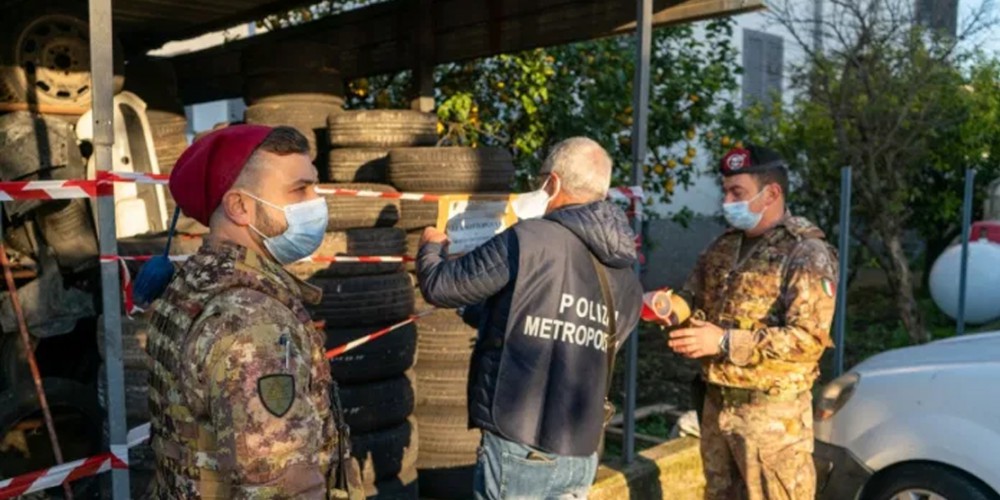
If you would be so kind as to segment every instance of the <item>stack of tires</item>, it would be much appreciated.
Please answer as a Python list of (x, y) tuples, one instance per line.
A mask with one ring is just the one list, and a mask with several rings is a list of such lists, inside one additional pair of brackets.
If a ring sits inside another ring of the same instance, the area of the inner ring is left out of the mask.
[(248, 106), (245, 113), (246, 123), (274, 126), (284, 125), (296, 128), (308, 138), (312, 157), (318, 166), (325, 166), (329, 149), (326, 130), (327, 116), (343, 109), (343, 82), (333, 63), (336, 54), (332, 46), (320, 43), (303, 41), (287, 41), (279, 43), (248, 48), (242, 55), (241, 68), (244, 80), (244, 99)]
[[(332, 195), (327, 198), (329, 209), (328, 233), (313, 262), (292, 264), (290, 271), (324, 290), (322, 302), (312, 307), (313, 320), (324, 323), (327, 349), (336, 347), (407, 319), (414, 311), (413, 281), (400, 262), (368, 263), (324, 263), (322, 258), (333, 256), (401, 256), (406, 251), (406, 232), (396, 226), (400, 219), (399, 199)], [(371, 498), (416, 500), (418, 492), (417, 478), (418, 426), (412, 415), (417, 392), (412, 368), (416, 354), (417, 331), (415, 325), (410, 324), (332, 359), (331, 373), (339, 388), (339, 396), (351, 434), (352, 453), (361, 467), (367, 495)], [(332, 146), (331, 158), (321, 177), (335, 182), (320, 187), (385, 192), (396, 192), (386, 183), (386, 156), (389, 148), (424, 144), (436, 140), (436, 120), (409, 111), (342, 111), (330, 114), (327, 138)]]
[[(476, 326), (466, 324), (454, 310), (440, 310), (420, 319), (417, 324), (418, 338), (418, 361), (415, 370), (420, 391), (417, 399), (416, 414), (421, 430), (419, 464), (421, 496), (443, 499), (458, 499), (471, 497), (472, 478), (480, 436), (479, 430), (468, 430), (466, 389), (470, 361), (476, 336)], [(458, 194), (502, 193), (508, 191), (514, 176), (514, 166), (510, 154), (503, 149), (450, 147), (430, 148), (395, 148), (389, 154), (389, 180), (400, 192)], [(416, 256), (420, 235), (425, 227), (437, 225), (438, 207), (437, 203), (403, 200), (400, 226), (409, 229), (407, 255)], [(422, 311), (431, 308), (415, 289), (417, 310)]]

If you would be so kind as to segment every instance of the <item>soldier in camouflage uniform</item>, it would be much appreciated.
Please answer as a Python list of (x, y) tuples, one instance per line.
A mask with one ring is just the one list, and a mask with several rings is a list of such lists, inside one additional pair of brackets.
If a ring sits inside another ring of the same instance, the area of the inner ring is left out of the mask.
[(811, 388), (819, 373), (818, 362), (825, 349), (832, 346), (829, 335), (835, 304), (834, 286), (838, 272), (833, 249), (825, 242), (823, 232), (806, 219), (789, 215), (784, 205), (789, 181), (784, 161), (772, 150), (753, 146), (728, 152), (721, 164), (725, 194), (724, 214), (732, 228), (716, 240), (700, 257), (681, 293), (697, 311), (702, 311), (705, 321), (693, 319), (688, 327), (671, 332), (669, 346), (682, 355), (703, 360), (703, 377), (707, 385), (701, 423), (701, 447), (707, 484), (706, 498), (712, 500), (814, 499), (815, 473), (812, 459), (813, 429)]
[(309, 160), (307, 139), (293, 129), (282, 127), (236, 126), (215, 131), (198, 141), (182, 155), (171, 175), (170, 189), (182, 211), (212, 229), (203, 248), (184, 264), (152, 311), (148, 348), (153, 359), (150, 396), (152, 420), (151, 439), (157, 462), (153, 499), (301, 499), (364, 498), (357, 467), (348, 457), (346, 430), (338, 413), (331, 409), (331, 390), (335, 391), (323, 349), (323, 335), (314, 326), (303, 304), (319, 301), (319, 290), (292, 277), (281, 265), (310, 254), (322, 239), (328, 215), (323, 198), (315, 194), (316, 172)]

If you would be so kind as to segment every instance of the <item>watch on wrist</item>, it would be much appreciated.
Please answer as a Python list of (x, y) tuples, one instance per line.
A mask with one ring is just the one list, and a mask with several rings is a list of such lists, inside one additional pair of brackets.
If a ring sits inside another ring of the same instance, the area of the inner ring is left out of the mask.
[(730, 329), (725, 329), (723, 334), (719, 341), (718, 347), (721, 354), (727, 355), (729, 350), (729, 342), (731, 331)]

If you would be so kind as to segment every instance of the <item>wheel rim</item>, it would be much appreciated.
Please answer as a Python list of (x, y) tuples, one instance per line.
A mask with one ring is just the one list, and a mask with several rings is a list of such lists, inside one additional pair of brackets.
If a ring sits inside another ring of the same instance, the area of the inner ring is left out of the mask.
[(16, 49), (16, 63), (24, 70), (30, 84), (35, 92), (42, 94), (53, 100), (70, 103), (78, 102), (90, 93), (90, 70), (89, 31), (87, 23), (75, 17), (54, 14), (39, 17), (29, 24), (21, 33), (18, 39)]
[(948, 500), (943, 496), (929, 490), (917, 488), (911, 488), (898, 492), (892, 496), (890, 500)]

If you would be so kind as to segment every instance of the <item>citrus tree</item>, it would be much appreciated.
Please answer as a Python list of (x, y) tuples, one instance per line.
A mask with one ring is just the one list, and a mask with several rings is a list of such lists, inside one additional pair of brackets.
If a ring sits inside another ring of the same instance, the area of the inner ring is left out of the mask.
[[(576, 135), (589, 136), (604, 145), (615, 161), (615, 185), (629, 185), (632, 171), (631, 138), (635, 36), (625, 35), (440, 66), (435, 70), (435, 94), (442, 144), (479, 146), (486, 145), (509, 147), (515, 154), (520, 182), (534, 176), (549, 148), (558, 141)], [(669, 202), (675, 188), (691, 184), (695, 174), (695, 160), (705, 145), (718, 145), (722, 136), (715, 131), (738, 121), (732, 99), (737, 88), (736, 52), (732, 44), (732, 20), (722, 19), (703, 23), (655, 29), (653, 36), (648, 149), (640, 165), (646, 176), (647, 203)], [(406, 107), (410, 77), (408, 73), (358, 79), (349, 83), (348, 108)], [(673, 215), (682, 219), (687, 213), (683, 210)]]

